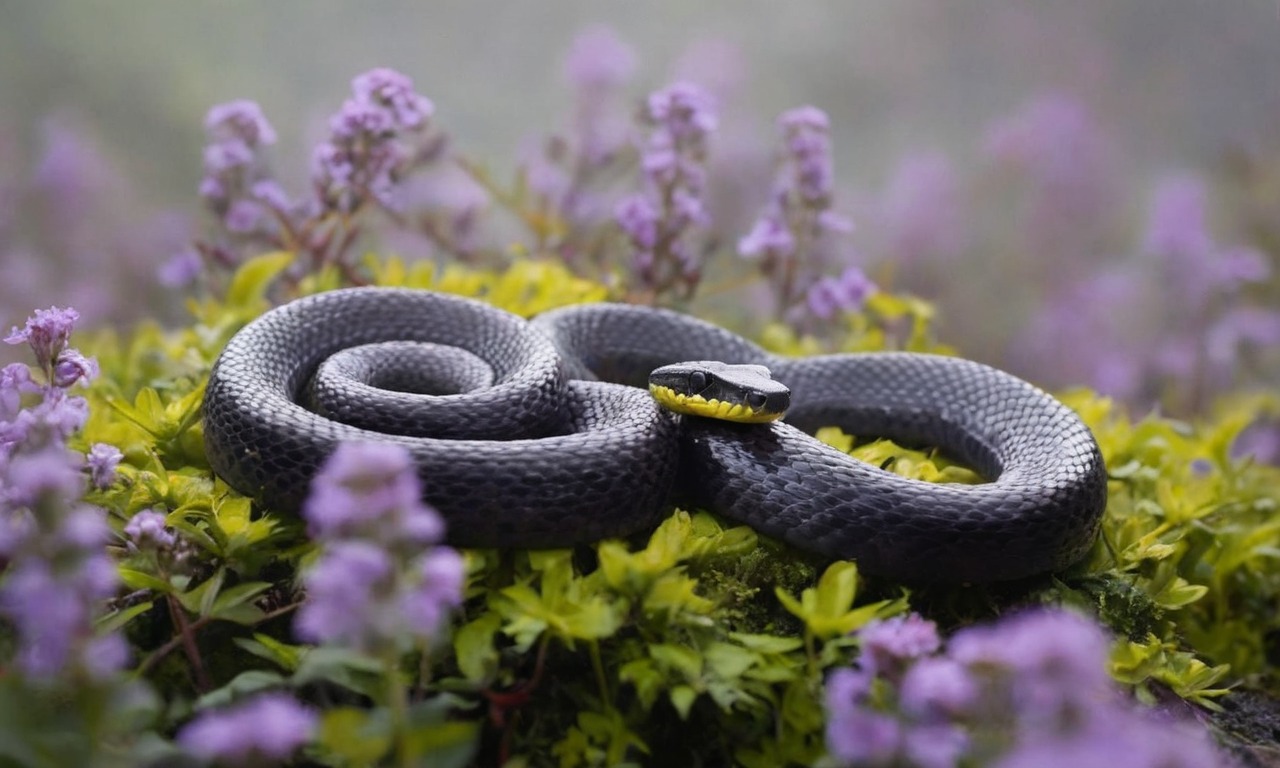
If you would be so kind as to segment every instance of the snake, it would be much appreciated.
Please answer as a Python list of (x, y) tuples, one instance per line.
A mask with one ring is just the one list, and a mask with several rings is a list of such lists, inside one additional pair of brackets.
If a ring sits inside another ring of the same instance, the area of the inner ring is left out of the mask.
[[(1016, 580), (1063, 570), (1084, 558), (1096, 540), (1107, 498), (1107, 474), (1097, 441), (1075, 412), (1045, 391), (1007, 372), (961, 357), (894, 351), (783, 357), (711, 322), (669, 309), (601, 302), (555, 308), (527, 320), (475, 299), (421, 289), (355, 286), (302, 297), (268, 310), (233, 334), (212, 366), (203, 402), (204, 443), (210, 466), (231, 488), (282, 514), (299, 512), (313, 479), (340, 442), (392, 442), (409, 451), (427, 502), (445, 519), (448, 543), (462, 548), (556, 548), (642, 534), (677, 507), (705, 510), (818, 557), (854, 560), (861, 572), (910, 584), (975, 584)], [(978, 472), (984, 483), (926, 483), (859, 460), (811, 436), (822, 426), (938, 450)]]

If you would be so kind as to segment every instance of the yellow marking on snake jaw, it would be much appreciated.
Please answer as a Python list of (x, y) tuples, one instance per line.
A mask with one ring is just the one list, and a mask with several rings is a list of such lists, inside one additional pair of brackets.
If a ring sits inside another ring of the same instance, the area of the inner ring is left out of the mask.
[(699, 395), (687, 395), (676, 391), (672, 388), (651, 384), (650, 391), (659, 404), (674, 412), (743, 423), (766, 423), (778, 420), (783, 414), (764, 412), (756, 412), (744, 404), (736, 404), (718, 400), (710, 400)]

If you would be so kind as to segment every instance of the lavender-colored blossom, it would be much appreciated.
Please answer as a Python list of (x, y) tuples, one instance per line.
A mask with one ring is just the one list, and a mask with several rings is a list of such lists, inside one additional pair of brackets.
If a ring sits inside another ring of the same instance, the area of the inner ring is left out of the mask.
[(260, 145), (275, 144), (277, 135), (257, 103), (249, 100), (238, 100), (214, 106), (206, 115), (205, 128), (211, 138), (220, 143), (237, 142), (253, 149)]
[(886, 257), (894, 263), (907, 265), (930, 260), (948, 260), (958, 256), (964, 244), (964, 218), (961, 207), (961, 193), (959, 179), (953, 166), (946, 156), (936, 151), (910, 155), (898, 165), (879, 204), (878, 215), (884, 232)]
[[(117, 585), (116, 568), (102, 549), (108, 538), (101, 510), (80, 507), (53, 530), (30, 529), (25, 542), (16, 551), (0, 589), (0, 610), (13, 622), (19, 637), (19, 663), (25, 673), (40, 679), (52, 678), (75, 666), (90, 674), (105, 675), (117, 669), (124, 659), (120, 654), (101, 656), (106, 649), (93, 634), (93, 611), (96, 603), (111, 595)], [(114, 657), (118, 663), (107, 664)]]
[(1076, 711), (1110, 701), (1115, 696), (1105, 662), (1109, 652), (1110, 640), (1098, 624), (1074, 612), (1040, 610), (1016, 615), (995, 625), (969, 628), (956, 633), (950, 640), (949, 649), (953, 659), (972, 668), (994, 667), (1009, 670), (1012, 674), (1009, 694), (1019, 719), (1027, 728), (1054, 722)]
[(707, 220), (704, 198), (707, 139), (718, 123), (707, 93), (693, 84), (680, 82), (654, 92), (647, 99), (644, 117), (650, 128), (641, 148), (642, 191), (620, 202), (615, 211), (615, 219), (631, 244), (633, 270), (643, 287), (655, 295), (679, 287), (691, 292), (701, 276), (700, 250), (695, 241), (697, 228)]
[(976, 681), (964, 665), (951, 658), (942, 656), (928, 656), (918, 660), (908, 668), (902, 678), (900, 689), (900, 702), (904, 712), (924, 722), (937, 722), (961, 715), (977, 698), (979, 689)]
[(313, 152), (312, 179), (323, 209), (346, 214), (351, 213), (371, 199), (388, 208), (397, 208), (399, 204), (396, 193), (397, 183), (417, 160), (417, 153), (412, 144), (415, 137), (423, 135), (433, 108), (429, 100), (413, 91), (413, 83), (407, 76), (389, 69), (376, 69), (358, 76), (353, 82), (353, 95), (330, 120), (330, 138)]
[(290, 696), (279, 693), (265, 693), (222, 710), (204, 712), (178, 732), (177, 741), (186, 751), (200, 758), (226, 765), (281, 764), (312, 739), (318, 726), (318, 715), (312, 710), (303, 706)]
[(117, 476), (117, 468), (123, 458), (122, 452), (116, 446), (105, 443), (94, 443), (86, 455), (86, 466), (89, 472), (91, 485), (100, 490), (104, 490), (113, 484)]
[(749, 233), (738, 241), (738, 254), (748, 258), (763, 258), (784, 259), (793, 256), (796, 247), (795, 238), (786, 223), (779, 215), (764, 215), (757, 219)]
[(1027, 213), (1024, 233), (1033, 252), (1059, 258), (1046, 261), (1045, 268), (1062, 272), (1078, 262), (1080, 256), (1088, 256), (1110, 224), (1116, 195), (1111, 144), (1091, 110), (1080, 100), (1063, 92), (1039, 96), (996, 122), (986, 131), (984, 152), (999, 165), (1012, 169), (1024, 183), (1023, 196)]
[(465, 584), (465, 561), (454, 549), (438, 547), (421, 557), (418, 583), (404, 592), (401, 602), (401, 608), (409, 629), (419, 636), (428, 637), (436, 633), (451, 609), (459, 607)]
[(312, 641), (338, 644), (369, 651), (430, 640), (438, 631), (447, 613), (460, 604), (466, 571), (461, 556), (451, 549), (431, 545), (443, 537), (443, 520), (421, 500), (421, 487), (407, 450), (394, 444), (341, 443), (317, 474), (302, 512), (322, 547), (318, 560), (302, 579), (309, 598), (298, 613), (295, 626), (300, 636)]
[(1123, 765), (1128, 768), (1213, 768), (1227, 764), (1211, 743), (1205, 730), (1190, 723), (1164, 722), (1133, 709), (1114, 707), (1101, 707), (1090, 713), (1079, 726), (1060, 733), (1022, 732), (1012, 749), (992, 764), (998, 768), (1076, 768), (1083, 766)]
[(203, 269), (203, 261), (198, 251), (193, 248), (186, 248), (177, 252), (162, 264), (157, 273), (157, 278), (161, 285), (168, 287), (175, 288), (186, 286), (195, 281)]
[(23, 395), (36, 392), (39, 388), (32, 379), (29, 367), (25, 364), (19, 363), (11, 363), (0, 370), (0, 422), (8, 421), (14, 417), (20, 409)]
[(45, 503), (78, 498), (84, 490), (84, 477), (72, 459), (73, 455), (58, 440), (41, 449), (17, 453), (8, 461), (5, 481), (3, 486), (7, 500), (16, 506), (31, 507)]
[(303, 639), (362, 647), (368, 644), (368, 638), (381, 641), (389, 628), (384, 604), (386, 597), (395, 588), (394, 575), (395, 563), (385, 549), (375, 544), (361, 541), (349, 541), (330, 545), (304, 577), (308, 598), (299, 611), (294, 626)]
[(421, 484), (413, 469), (411, 458), (403, 447), (391, 444), (350, 442), (339, 444), (315, 478), (303, 511), (313, 535), (322, 540), (338, 540), (359, 536), (381, 541), (419, 547), (439, 541), (443, 535), (443, 522), (435, 511), (423, 503)]
[(575, 87), (590, 91), (607, 90), (627, 82), (636, 69), (636, 57), (632, 48), (624, 43), (611, 28), (603, 25), (595, 25), (584, 30), (575, 37), (567, 53), (564, 64), (564, 75), (566, 80)]
[(827, 207), (832, 194), (834, 177), (831, 153), (829, 120), (825, 112), (813, 106), (804, 106), (784, 112), (779, 118), (779, 126), (784, 136), (784, 142), (794, 174), (794, 190), (805, 204), (815, 207)]
[(782, 160), (769, 201), (747, 235), (738, 241), (738, 255), (755, 260), (776, 294), (776, 313), (780, 316), (800, 311), (808, 293), (811, 312), (820, 317), (831, 317), (839, 309), (854, 302), (850, 292), (862, 290), (853, 286), (854, 273), (830, 280), (810, 292), (828, 259), (824, 257), (824, 246), (830, 234), (851, 231), (852, 223), (833, 210), (834, 180), (830, 138), (830, 123), (826, 113), (812, 106), (803, 106), (783, 113), (777, 120), (783, 147)]
[(685, 140), (701, 141), (717, 129), (718, 123), (711, 97), (701, 88), (689, 82), (678, 82), (650, 94), (646, 102), (649, 119), (677, 142)]
[(896, 680), (908, 664), (916, 659), (933, 653), (940, 647), (941, 641), (934, 624), (916, 613), (870, 622), (857, 633), (861, 650), (860, 665), (874, 675)]
[(166, 514), (147, 508), (134, 514), (124, 528), (124, 533), (129, 541), (130, 548), (139, 551), (151, 551), (170, 550), (177, 544), (176, 535), (168, 529)]
[(96, 359), (85, 356), (77, 350), (68, 348), (59, 353), (53, 367), (52, 376), (52, 383), (55, 387), (66, 389), (78, 384), (87, 385), (99, 376), (100, 370)]
[(1148, 253), (1197, 259), (1212, 249), (1213, 242), (1208, 229), (1207, 212), (1207, 194), (1202, 182), (1194, 177), (1182, 175), (1164, 180), (1157, 189), (1152, 199), (1143, 250)]
[(55, 306), (48, 309), (38, 310), (27, 320), (23, 328), (14, 327), (4, 341), (9, 344), (27, 343), (35, 354), (39, 368), (47, 372), (51, 370), (53, 362), (64, 349), (80, 315), (77, 311), (71, 308), (61, 309)]
[(840, 669), (829, 675), (825, 691), (825, 707), (827, 715), (826, 732), (827, 749), (832, 756), (844, 762), (862, 765), (886, 765), (899, 751), (902, 739), (901, 726), (893, 716), (878, 712), (863, 704), (870, 681), (868, 677), (856, 670)]
[(353, 78), (352, 90), (357, 100), (378, 105), (392, 117), (396, 127), (400, 129), (415, 129), (423, 126), (435, 111), (431, 101), (415, 91), (411, 78), (394, 70), (386, 68), (376, 68)]
[(849, 267), (837, 277), (822, 277), (809, 288), (807, 296), (807, 307), (814, 316), (824, 320), (830, 319), (842, 313), (860, 311), (868, 297), (877, 291), (877, 287), (858, 267)]
[(659, 234), (660, 214), (650, 199), (644, 195), (633, 195), (621, 201), (615, 210), (615, 218), (619, 226), (628, 237), (638, 252), (651, 253), (657, 244)]

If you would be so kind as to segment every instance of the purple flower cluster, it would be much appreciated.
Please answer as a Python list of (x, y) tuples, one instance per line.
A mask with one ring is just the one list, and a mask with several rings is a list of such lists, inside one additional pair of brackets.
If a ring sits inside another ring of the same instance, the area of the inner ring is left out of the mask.
[(318, 715), (286, 694), (266, 693), (222, 710), (205, 712), (181, 729), (177, 736), (178, 743), (192, 755), (217, 764), (235, 766), (278, 765), (289, 759), (296, 751), (311, 740), (318, 726)]
[(629, 81), (635, 70), (636, 62), (634, 51), (606, 26), (594, 26), (585, 30), (575, 38), (565, 60), (565, 77), (574, 90), (574, 112), (572, 125), (577, 145), (577, 152), (586, 164), (598, 164), (614, 153), (621, 138), (621, 126), (615, 123), (607, 110), (617, 91)]
[(373, 443), (343, 443), (335, 450), (315, 479), (303, 511), (311, 533), (321, 546), (319, 559), (303, 578), (308, 598), (299, 612), (295, 627), (299, 634), (309, 640), (346, 645), (367, 651), (398, 648), (408, 642), (419, 644), (430, 641), (451, 609), (460, 604), (465, 578), (465, 562), (455, 550), (438, 545), (445, 528), (439, 515), (421, 501), (421, 487), (407, 450), (399, 446)]
[[(758, 260), (761, 270), (774, 286), (779, 316), (792, 308), (822, 271), (817, 245), (827, 233), (850, 231), (852, 224), (832, 210), (834, 179), (828, 116), (811, 105), (784, 112), (777, 122), (782, 136), (784, 161), (768, 203), (749, 231), (738, 243), (738, 252), (742, 257)], [(800, 274), (801, 267), (805, 267), (814, 274)], [(818, 307), (827, 307), (820, 298)]]
[(349, 215), (370, 201), (391, 209), (397, 208), (396, 184), (421, 159), (415, 142), (424, 135), (434, 108), (429, 100), (415, 91), (411, 78), (390, 69), (378, 68), (357, 76), (352, 83), (353, 95), (330, 120), (330, 138), (315, 149), (312, 164), (312, 180), (323, 211)]
[(1091, 110), (1081, 101), (1068, 94), (1058, 93), (1039, 96), (989, 127), (985, 139), (985, 152), (998, 165), (1017, 173), (1025, 206), (1025, 249), (1051, 257), (1044, 264), (1051, 272), (1071, 265), (1072, 261), (1090, 255), (1111, 220), (1108, 214), (1114, 209), (1115, 181), (1111, 171), (1115, 166), (1109, 141)]
[(1206, 768), (1224, 763), (1203, 729), (1143, 710), (1122, 696), (1105, 672), (1110, 641), (1098, 625), (1070, 611), (1037, 609), (994, 624), (958, 631), (944, 649), (933, 624), (913, 615), (870, 624), (859, 633), (862, 649), (857, 668), (835, 670), (826, 685), (827, 750), (841, 765), (943, 768), (967, 762), (1004, 768), (1109, 765), (1161, 768)]
[[(267, 233), (274, 229), (273, 222), (290, 208), (290, 203), (282, 188), (267, 172), (260, 153), (262, 148), (276, 142), (276, 134), (256, 102), (240, 100), (214, 106), (206, 116), (205, 125), (210, 141), (204, 152), (204, 175), (199, 188), (200, 194), (229, 233), (243, 236)], [(172, 279), (177, 280), (178, 266), (171, 266), (165, 274)]]
[(32, 678), (51, 679), (68, 672), (103, 678), (124, 664), (126, 649), (118, 635), (94, 636), (93, 618), (98, 603), (113, 594), (117, 583), (115, 567), (104, 551), (110, 536), (103, 510), (84, 504), (86, 469), (96, 485), (110, 484), (120, 452), (98, 445), (87, 459), (67, 449), (66, 440), (82, 427), (89, 411), (85, 400), (67, 392), (76, 383), (86, 383), (98, 374), (96, 363), (67, 345), (78, 316), (74, 310), (52, 308), (38, 312), (5, 339), (10, 343), (27, 343), (36, 357), (44, 381), (39, 381), (24, 364), (11, 364), (0, 371), (0, 560), (8, 563), (0, 578), (0, 612), (12, 623), (18, 635), (17, 664)]
[(807, 291), (807, 308), (812, 315), (823, 320), (829, 320), (843, 313), (851, 313), (861, 311), (868, 296), (877, 291), (877, 287), (859, 267), (852, 266), (847, 268), (837, 277), (822, 277), (812, 284)]
[(718, 125), (710, 96), (695, 84), (680, 82), (650, 94), (646, 103), (644, 117), (651, 129), (641, 148), (642, 191), (621, 201), (615, 211), (616, 222), (629, 240), (632, 248), (632, 270), (642, 287), (654, 295), (678, 288), (691, 293), (701, 278), (702, 253), (695, 236), (698, 229), (708, 221), (705, 202), (707, 142)]
[[(1084, 278), (1066, 282), (1049, 297), (1015, 350), (1026, 366), (1049, 372), (1053, 385), (1087, 385), (1145, 408), (1158, 401), (1178, 410), (1194, 410), (1206, 406), (1214, 395), (1236, 385), (1246, 355), (1280, 348), (1280, 312), (1248, 302), (1248, 289), (1271, 278), (1270, 265), (1261, 253), (1248, 248), (1219, 245), (1209, 228), (1207, 195), (1203, 182), (1191, 176), (1177, 176), (1160, 184), (1153, 195), (1145, 235), (1130, 264), (1098, 270)], [(1063, 358), (1057, 350), (1072, 348), (1078, 353)]]
[(909, 156), (902, 161), (894, 173), (877, 207), (876, 217), (884, 238), (882, 246), (883, 255), (897, 265), (908, 267), (930, 262), (943, 262), (952, 260), (959, 255), (965, 244), (965, 231), (960, 180), (950, 160), (940, 152), (927, 152)]

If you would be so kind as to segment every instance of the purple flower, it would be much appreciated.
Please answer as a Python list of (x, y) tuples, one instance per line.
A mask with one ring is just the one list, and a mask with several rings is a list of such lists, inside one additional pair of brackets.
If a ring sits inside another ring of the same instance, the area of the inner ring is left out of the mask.
[(4, 341), (9, 344), (27, 343), (33, 351), (42, 370), (49, 371), (53, 362), (65, 347), (79, 317), (79, 313), (71, 308), (60, 309), (55, 306), (45, 310), (37, 310), (34, 315), (27, 320), (25, 326), (21, 329), (14, 327)]
[(858, 267), (848, 267), (839, 277), (823, 277), (813, 284), (808, 291), (807, 304), (811, 313), (820, 319), (828, 320), (843, 312), (856, 312), (861, 310), (867, 298), (878, 289)]
[(976, 700), (979, 692), (978, 685), (967, 669), (962, 664), (948, 657), (932, 656), (920, 659), (908, 668), (902, 679), (900, 690), (900, 700), (903, 711), (921, 721), (930, 722), (939, 722), (959, 715)]
[(383, 640), (396, 616), (387, 616), (384, 604), (386, 597), (394, 588), (394, 562), (385, 549), (375, 544), (360, 541), (331, 544), (304, 577), (307, 600), (299, 611), (295, 624), (298, 634), (305, 639), (321, 642), (331, 642), (360, 647)]
[(251, 148), (275, 143), (277, 138), (274, 130), (265, 117), (259, 105), (255, 102), (247, 100), (237, 100), (212, 107), (206, 115), (205, 126), (209, 135), (220, 144), (229, 144), (238, 143)]
[(687, 82), (678, 82), (651, 94), (646, 101), (648, 118), (675, 141), (701, 141), (718, 127), (718, 122), (710, 96), (698, 86)]
[(963, 245), (964, 232), (959, 179), (950, 161), (942, 153), (923, 153), (908, 157), (897, 168), (880, 203), (879, 214), (885, 233), (888, 258), (899, 263), (909, 263), (933, 259), (951, 259), (958, 255)]
[(181, 287), (191, 284), (203, 270), (203, 262), (199, 253), (193, 248), (186, 248), (176, 253), (165, 262), (158, 270), (157, 277), (162, 286), (174, 288)]
[(972, 669), (993, 668), (1010, 670), (1010, 696), (1020, 721), (1030, 725), (1056, 721), (1066, 713), (1093, 706), (1112, 697), (1112, 684), (1106, 666), (1111, 642), (1100, 626), (1093, 621), (1073, 612), (1064, 610), (1035, 610), (1017, 615), (990, 626), (968, 628), (954, 634), (949, 643), (950, 657)]
[(914, 612), (907, 615), (869, 623), (858, 632), (861, 654), (859, 658), (860, 665), (872, 675), (897, 679), (908, 662), (935, 652), (942, 645), (935, 625)]
[(636, 58), (633, 50), (628, 46), (607, 26), (596, 25), (587, 28), (577, 35), (569, 48), (564, 65), (565, 79), (574, 86), (586, 90), (606, 90), (623, 84), (632, 76), (636, 65)]
[(785, 222), (777, 215), (764, 215), (756, 220), (751, 231), (738, 241), (738, 251), (741, 256), (751, 258), (770, 258), (781, 259), (790, 257), (795, 251), (795, 239)]
[(386, 207), (395, 208), (397, 183), (417, 161), (417, 152), (410, 145), (411, 138), (424, 132), (433, 109), (429, 100), (413, 91), (412, 82), (408, 77), (389, 69), (375, 69), (357, 77), (353, 82), (353, 95), (330, 120), (331, 135), (328, 141), (317, 147), (313, 154), (312, 179), (324, 209), (350, 214), (371, 198)]
[(32, 381), (29, 367), (21, 363), (11, 363), (0, 370), (0, 422), (11, 420), (21, 408), (22, 395), (39, 391), (39, 387)]
[(229, 232), (240, 234), (246, 234), (256, 230), (262, 217), (261, 205), (256, 201), (248, 199), (240, 199), (231, 203), (224, 217), (224, 223)]
[(419, 583), (405, 592), (401, 601), (401, 608), (410, 630), (420, 636), (429, 637), (437, 632), (450, 610), (460, 605), (466, 577), (465, 561), (455, 550), (439, 547), (425, 554), (420, 561)]
[(228, 765), (244, 765), (256, 763), (275, 764), (285, 761), (312, 739), (318, 724), (318, 717), (314, 711), (301, 705), (289, 695), (278, 693), (265, 693), (223, 710), (205, 712), (182, 728), (177, 735), (177, 741), (186, 751), (200, 758)]
[(794, 175), (794, 190), (807, 205), (825, 207), (831, 197), (834, 177), (831, 154), (829, 119), (824, 111), (811, 106), (803, 106), (783, 113), (778, 120)]
[(644, 115), (651, 128), (641, 148), (642, 192), (622, 201), (615, 210), (615, 220), (631, 243), (633, 271), (643, 286), (654, 294), (681, 287), (691, 292), (701, 275), (701, 250), (695, 240), (697, 228), (708, 220), (704, 201), (706, 140), (717, 123), (708, 95), (690, 83), (677, 83), (650, 94)]
[(1048, 262), (1047, 267), (1055, 268), (1075, 263), (1062, 257), (1087, 254), (1113, 220), (1115, 190), (1110, 143), (1088, 106), (1068, 94), (1048, 94), (1035, 99), (990, 126), (985, 139), (985, 153), (999, 164), (1016, 171), (1026, 188), (1018, 193), (1027, 200), (1026, 247), (1059, 259)]
[(384, 443), (355, 442), (340, 444), (313, 480), (311, 493), (304, 506), (303, 513), (316, 537), (322, 539), (343, 539), (358, 535), (377, 540), (417, 547), (439, 541), (443, 537), (444, 525), (438, 514), (422, 502), (421, 484), (413, 469), (411, 457), (402, 446)]
[(907, 759), (907, 764), (915, 768), (955, 768), (970, 746), (971, 741), (964, 729), (958, 726), (943, 724), (933, 724), (906, 728), (904, 734), (903, 751)]
[(303, 512), (321, 546), (320, 557), (302, 579), (309, 598), (299, 612), (295, 626), (299, 635), (309, 640), (339, 644), (370, 651), (430, 640), (437, 632), (450, 609), (460, 604), (466, 574), (462, 557), (449, 548), (429, 546), (443, 538), (443, 522), (437, 513), (422, 502), (420, 484), (406, 448), (382, 443), (343, 443), (337, 448), (314, 479)]
[(134, 514), (124, 528), (124, 534), (128, 538), (131, 549), (142, 551), (155, 551), (172, 549), (177, 541), (175, 535), (167, 529), (167, 519), (165, 514), (147, 508)]
[(79, 498), (84, 489), (84, 479), (79, 469), (72, 461), (72, 454), (58, 441), (46, 447), (35, 451), (17, 453), (8, 462), (5, 482), (3, 486), (7, 500), (16, 505), (29, 507), (52, 500), (53, 502), (68, 501)]
[(1207, 254), (1213, 246), (1207, 223), (1207, 198), (1203, 183), (1197, 178), (1190, 176), (1180, 176), (1164, 180), (1157, 189), (1151, 205), (1143, 249), (1147, 253), (1197, 260)]
[(378, 105), (390, 114), (396, 127), (402, 129), (415, 129), (423, 126), (433, 113), (434, 107), (431, 101), (414, 90), (413, 82), (408, 76), (387, 68), (377, 68), (357, 76), (352, 82), (352, 90), (357, 100)]
[(55, 387), (66, 389), (78, 383), (86, 386), (92, 381), (97, 378), (100, 372), (96, 359), (87, 357), (74, 349), (65, 349), (58, 354), (54, 365), (52, 382)]
[(895, 717), (872, 709), (868, 702), (873, 675), (864, 669), (841, 668), (834, 671), (827, 678), (824, 698), (826, 714), (825, 740), (828, 752), (842, 762), (863, 765), (887, 765), (899, 753), (903, 739), (902, 727)]
[(622, 200), (618, 205), (615, 212), (615, 219), (620, 227), (638, 251), (650, 252), (656, 247), (659, 230), (659, 212), (646, 195), (633, 195)]

